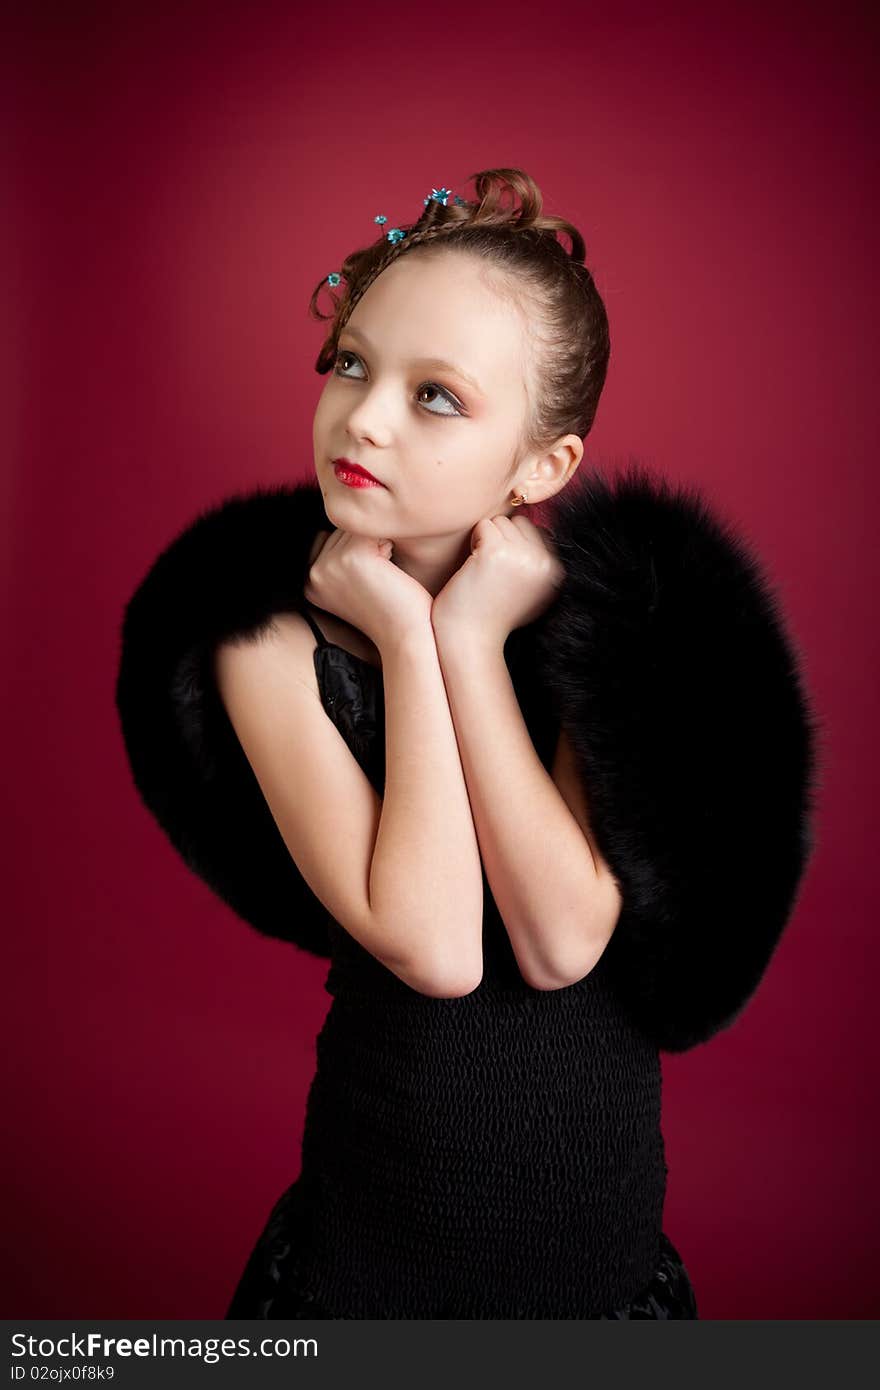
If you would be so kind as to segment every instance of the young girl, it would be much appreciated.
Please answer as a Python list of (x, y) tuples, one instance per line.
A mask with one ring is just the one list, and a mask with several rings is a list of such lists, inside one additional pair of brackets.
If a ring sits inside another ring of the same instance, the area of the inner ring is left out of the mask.
[[(693, 492), (676, 491), (634, 466), (618, 481), (576, 477), (610, 358), (607, 318), (574, 226), (541, 213), (541, 194), (527, 174), (501, 169), (476, 174), (474, 202), (434, 188), (415, 223), (387, 230), (326, 279), (345, 283), (316, 370), (330, 374), (314, 418), (314, 482), (257, 488), (206, 511), (160, 555), (126, 608), (116, 701), (137, 790), (188, 864), (254, 928), (329, 959), (330, 1010), (319, 1036), (298, 1176), (277, 1201), (231, 1298), (227, 1318), (697, 1318), (696, 1296), (680, 1254), (662, 1228), (666, 1178), (659, 1051), (692, 1048), (735, 1020), (758, 985), (791, 912), (811, 848), (817, 728), (780, 610), (757, 561)], [(550, 503), (547, 528), (518, 509)]]

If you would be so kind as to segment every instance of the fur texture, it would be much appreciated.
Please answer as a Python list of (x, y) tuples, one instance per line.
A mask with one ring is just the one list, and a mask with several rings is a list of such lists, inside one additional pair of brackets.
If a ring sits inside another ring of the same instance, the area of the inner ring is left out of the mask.
[[(736, 1018), (756, 989), (789, 917), (811, 849), (817, 729), (778, 603), (752, 554), (711, 512), (695, 491), (677, 490), (636, 466), (612, 483), (594, 471), (571, 484), (549, 504), (550, 528), (567, 576), (554, 603), (534, 626), (539, 686), (574, 743), (597, 844), (621, 887), (625, 907), (602, 959), (624, 1006), (658, 1048), (679, 1052), (709, 1038)], [(124, 609), (116, 703), (133, 778), (140, 796), (184, 860), (239, 916), (260, 932), (329, 957), (328, 915), (298, 873), (217, 695), (210, 667), (219, 640), (262, 632), (273, 613), (300, 609), (313, 536), (329, 525), (316, 483), (268, 486), (234, 496), (203, 512), (160, 555)]]
[(203, 512), (161, 553), (125, 607), (115, 699), (131, 771), (139, 795), (186, 863), (243, 919), (265, 935), (289, 941), (318, 956), (330, 957), (327, 914), (292, 860), (217, 693), (212, 671), (213, 650), (220, 641), (240, 635), (258, 636), (274, 613), (297, 610), (307, 578), (309, 549), (318, 530), (329, 527), (317, 485), (275, 485), (236, 495)]
[(567, 578), (538, 630), (539, 679), (576, 751), (597, 844), (621, 887), (624, 907), (603, 959), (616, 990), (642, 1029), (664, 1050), (681, 1052), (711, 1037), (738, 1017), (764, 973), (792, 910), (813, 842), (819, 723), (809, 705), (795, 650), (786, 632), (780, 603), (746, 545), (713, 515), (695, 488), (674, 487), (636, 463), (613, 483), (594, 472), (554, 497), (551, 529)]

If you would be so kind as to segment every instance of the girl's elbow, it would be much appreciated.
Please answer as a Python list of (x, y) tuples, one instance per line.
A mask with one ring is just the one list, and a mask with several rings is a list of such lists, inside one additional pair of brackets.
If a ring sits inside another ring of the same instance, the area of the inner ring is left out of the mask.
[(528, 973), (521, 967), (521, 973), (531, 987), (545, 992), (570, 987), (587, 977), (597, 965), (610, 940), (620, 915), (622, 899), (618, 885), (610, 875), (603, 882), (590, 928), (586, 930), (583, 920), (578, 923), (574, 938), (577, 943), (575, 950), (553, 961), (551, 965), (532, 969)]
[(465, 961), (459, 954), (452, 958), (446, 953), (441, 959), (428, 962), (423, 959), (407, 973), (406, 982), (419, 993), (434, 998), (451, 998), (462, 997), (471, 993), (479, 987), (483, 974), (482, 950), (472, 961)]
[(406, 976), (401, 976), (413, 990), (425, 996), (439, 999), (463, 997), (473, 992), (482, 982), (482, 968), (479, 973), (447, 972), (430, 972), (422, 970), (415, 972), (407, 972)]

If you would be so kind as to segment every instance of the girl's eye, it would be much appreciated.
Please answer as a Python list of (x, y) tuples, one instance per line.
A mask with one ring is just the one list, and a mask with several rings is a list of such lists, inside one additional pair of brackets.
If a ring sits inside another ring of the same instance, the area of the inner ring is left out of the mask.
[[(340, 350), (336, 352), (335, 361), (335, 365), (338, 369), (343, 358), (353, 358), (358, 361), (355, 354), (346, 350)], [(338, 375), (344, 375), (344, 372), (338, 371)]]
[[(430, 411), (427, 404), (420, 401), (419, 404), (431, 414), (440, 415), (461, 415), (462, 413), (456, 401), (446, 389), (433, 383), (425, 383), (418, 389), (417, 396), (426, 391), (434, 391), (437, 395), (438, 399), (445, 400), (451, 408), (448, 410)], [(337, 351), (334, 361), (336, 374), (340, 376), (348, 376), (348, 371), (342, 369), (343, 360), (350, 358), (356, 362), (360, 360), (355, 353), (349, 350), (342, 349)]]

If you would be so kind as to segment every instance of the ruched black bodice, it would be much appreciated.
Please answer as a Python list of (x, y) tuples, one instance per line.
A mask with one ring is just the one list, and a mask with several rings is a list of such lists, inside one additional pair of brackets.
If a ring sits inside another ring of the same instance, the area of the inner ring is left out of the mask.
[[(307, 1100), (300, 1175), (276, 1202), (239, 1282), (226, 1318), (696, 1318), (696, 1301), (684, 1263), (661, 1227), (667, 1170), (660, 1121), (660, 1055), (623, 1014), (600, 963), (586, 978), (569, 988), (538, 992), (523, 980), (484, 873), (483, 980), (468, 996), (438, 1000), (409, 989), (331, 918), (332, 960), (325, 987), (333, 999), (317, 1041), (317, 1070)], [(384, 702), (381, 669), (326, 640), (307, 612), (318, 642), (313, 659), (325, 708), (380, 795), (384, 787)], [(531, 629), (512, 632), (504, 651), (524, 717), (539, 756), (549, 771), (556, 739), (531, 683)]]

